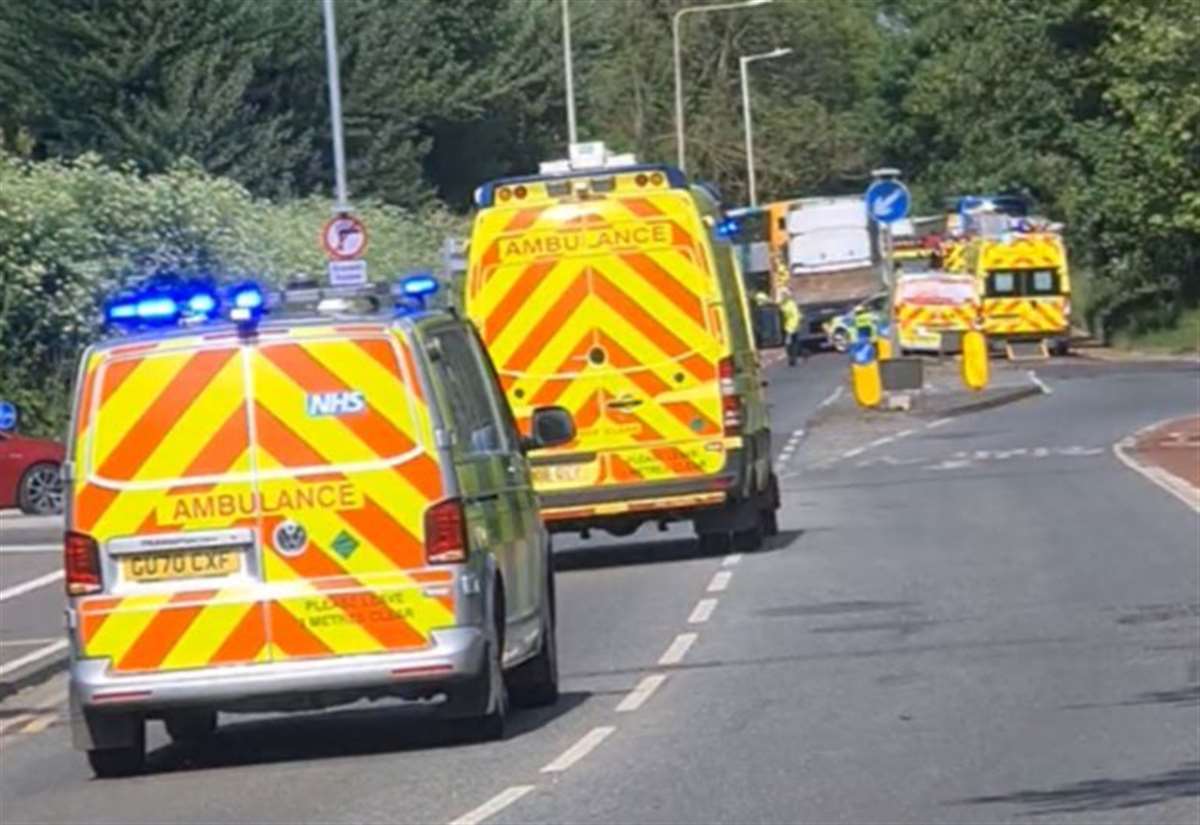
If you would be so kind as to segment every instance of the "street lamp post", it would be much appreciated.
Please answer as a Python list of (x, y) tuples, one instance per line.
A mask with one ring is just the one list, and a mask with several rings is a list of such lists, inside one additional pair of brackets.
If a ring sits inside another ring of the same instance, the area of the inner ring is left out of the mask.
[(578, 141), (573, 76), (570, 15), (569, 8), (569, 0), (562, 0), (561, 5), (562, 12), (563, 30), (564, 63), (569, 143), (573, 145)]
[(739, 60), (745, 134), (749, 199), (749, 203), (751, 207), (757, 206), (757, 198), (754, 156), (750, 90), (748, 68), (750, 63), (757, 61), (782, 57), (791, 53), (792, 48), (777, 48), (770, 52), (741, 56)]
[(343, 214), (349, 212), (348, 194), (347, 190), (340, 81), (339, 73), (335, 14), (333, 0), (323, 0), (323, 11), (329, 93), (330, 112), (332, 129), (335, 173), (335, 214)]
[(683, 97), (682, 86), (682, 69), (680, 27), (682, 19), (686, 14), (740, 9), (769, 4), (774, 0), (746, 0), (739, 2), (687, 7), (677, 10), (672, 19), (673, 54), (675, 97), (675, 118), (677, 149), (677, 164), (681, 171), (686, 171)]

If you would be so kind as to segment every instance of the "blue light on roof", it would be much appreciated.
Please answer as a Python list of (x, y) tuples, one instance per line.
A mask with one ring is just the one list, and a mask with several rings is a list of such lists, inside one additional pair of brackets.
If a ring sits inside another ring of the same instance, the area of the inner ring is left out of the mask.
[(127, 301), (113, 304), (107, 309), (106, 316), (109, 321), (117, 321), (132, 320), (137, 317), (137, 305), (135, 301)]
[(136, 303), (136, 317), (141, 320), (153, 322), (154, 321), (174, 320), (179, 315), (179, 304), (170, 296), (145, 297)]
[(208, 292), (198, 292), (190, 297), (187, 302), (187, 309), (189, 313), (201, 316), (209, 316), (213, 314), (217, 308), (217, 300), (215, 296)]
[(439, 287), (438, 281), (433, 276), (426, 274), (408, 276), (403, 280), (401, 286), (404, 294), (411, 297), (425, 297), (436, 293)]
[(262, 290), (256, 285), (246, 285), (236, 288), (233, 293), (232, 302), (234, 307), (249, 310), (254, 310), (262, 308), (264, 301), (264, 296)]

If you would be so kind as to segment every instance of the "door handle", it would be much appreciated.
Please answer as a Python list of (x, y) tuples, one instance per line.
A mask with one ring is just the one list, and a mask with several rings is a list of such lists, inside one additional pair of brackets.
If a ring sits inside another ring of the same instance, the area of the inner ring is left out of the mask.
[(634, 398), (625, 398), (611, 401), (608, 402), (607, 406), (614, 409), (622, 410), (635, 408), (643, 403), (642, 400)]

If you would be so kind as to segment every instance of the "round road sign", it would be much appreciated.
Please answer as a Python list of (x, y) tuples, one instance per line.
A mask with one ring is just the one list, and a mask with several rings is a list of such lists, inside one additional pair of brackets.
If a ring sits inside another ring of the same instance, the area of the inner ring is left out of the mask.
[(355, 217), (348, 215), (341, 215), (328, 220), (322, 231), (322, 244), (329, 258), (336, 260), (352, 260), (361, 257), (367, 245), (367, 235), (364, 224)]

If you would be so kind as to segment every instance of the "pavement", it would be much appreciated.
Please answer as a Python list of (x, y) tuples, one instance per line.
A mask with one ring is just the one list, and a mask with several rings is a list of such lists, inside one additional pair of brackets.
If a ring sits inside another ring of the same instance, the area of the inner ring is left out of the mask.
[[(555, 708), (516, 714), (513, 735), (501, 743), (467, 744), (451, 729), (386, 705), (293, 716), (223, 717), (221, 731), (204, 747), (175, 746), (152, 724), (149, 775), (127, 780), (96, 782), (68, 743), (61, 710), (62, 674), (0, 701), (0, 805), (4, 822), (520, 822), (909, 823), (950, 822), (1189, 823), (1200, 817), (1200, 515), (1121, 461), (1112, 447), (1143, 427), (1200, 412), (1200, 372), (1194, 366), (1052, 361), (1036, 368), (1046, 391), (1009, 405), (952, 417), (863, 420), (859, 413), (827, 414), (848, 373), (844, 359), (828, 354), (769, 374), (782, 487), (781, 536), (760, 553), (705, 558), (685, 530), (557, 542), (562, 700)], [(13, 603), (32, 614), (62, 599), (49, 584), (0, 603), (7, 629)], [(11, 555), (6, 532), (1, 564), (38, 553)]]

